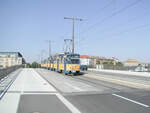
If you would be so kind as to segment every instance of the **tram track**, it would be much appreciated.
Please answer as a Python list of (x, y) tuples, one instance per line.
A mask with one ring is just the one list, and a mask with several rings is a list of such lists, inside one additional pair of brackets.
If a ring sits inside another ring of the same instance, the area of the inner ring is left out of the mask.
[[(83, 89), (83, 91), (71, 92), (72, 91), (68, 92), (64, 91), (64, 89), (59, 87), (59, 81), (55, 82), (53, 80), (52, 84), (50, 81), (52, 80), (49, 81), (47, 77), (45, 79), (45, 74), (47, 74), (48, 70), (46, 71), (45, 69), (46, 73), (43, 71), (45, 70), (35, 70), (50, 84), (57, 89), (57, 91), (64, 95), (68, 95), (81, 94), (109, 94), (117, 92), (130, 92), (141, 91), (141, 89), (134, 88), (132, 87), (121, 85), (106, 81), (98, 80), (90, 78), (87, 77), (83, 75), (73, 76), (66, 75), (62, 73), (53, 72), (53, 74), (56, 73), (55, 77), (56, 76), (65, 76), (63, 77), (68, 78), (66, 82), (64, 80), (64, 84), (62, 83), (60, 84), (65, 85), (61, 87), (70, 87), (72, 86), (66, 86), (65, 86), (68, 81), (69, 78), (70, 80), (71, 81), (76, 81), (75, 83), (84, 83), (83, 85), (85, 84), (85, 87), (93, 86), (91, 87), (98, 89), (95, 91), (90, 90), (84, 91), (84, 88), (82, 86), (78, 85), (74, 86), (74, 82), (72, 87), (79, 87), (79, 88)], [(65, 78), (61, 77), (59, 77), (63, 79)], [(71, 85), (71, 82), (69, 82), (70, 85)], [(86, 86), (87, 83), (88, 86)], [(53, 79), (54, 75), (52, 78)], [(59, 80), (61, 80), (60, 78)]]
[(141, 92), (141, 89), (139, 89), (127, 86), (123, 85), (121, 85), (109, 82), (100, 80), (97, 80), (93, 78), (94, 79), (83, 76), (85, 75), (80, 75), (78, 76), (69, 76), (75, 79), (77, 79), (84, 82), (89, 83), (92, 85), (92, 84), (97, 87), (97, 86), (101, 86), (107, 88), (108, 88), (113, 91), (118, 92), (122, 92), (124, 91), (117, 88), (112, 87), (114, 86), (118, 86), (129, 89), (135, 91), (139, 90), (138, 91), (140, 90)]

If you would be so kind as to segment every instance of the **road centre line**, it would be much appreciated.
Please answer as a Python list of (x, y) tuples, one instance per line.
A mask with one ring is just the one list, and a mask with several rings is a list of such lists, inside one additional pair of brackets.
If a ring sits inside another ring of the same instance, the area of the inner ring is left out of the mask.
[(112, 95), (123, 99), (131, 102), (145, 107), (150, 107), (148, 105), (135, 101), (125, 97), (121, 96), (117, 94), (112, 94)]
[(56, 95), (66, 106), (72, 113), (81, 113), (76, 107), (69, 102), (66, 98), (61, 95), (62, 94), (57, 93)]

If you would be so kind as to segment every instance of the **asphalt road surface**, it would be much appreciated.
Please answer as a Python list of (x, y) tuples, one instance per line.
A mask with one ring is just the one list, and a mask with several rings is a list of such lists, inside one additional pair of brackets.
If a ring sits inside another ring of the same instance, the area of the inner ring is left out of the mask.
[[(130, 77), (130, 76), (122, 78), (122, 75), (116, 75), (112, 74), (112, 75), (97, 73), (90, 72), (86, 72), (83, 74), (76, 76), (67, 76), (63, 74), (44, 69), (22, 69), (18, 76), (7, 92), (4, 96), (0, 101), (0, 113), (150, 113), (150, 90), (148, 89), (135, 88), (132, 84), (136, 84), (136, 83), (144, 85), (144, 79), (137, 78), (133, 82), (134, 77)], [(100, 76), (104, 76), (102, 77), (124, 80), (129, 80), (134, 83), (127, 85), (128, 81), (126, 84), (119, 84), (122, 82), (116, 83), (108, 79), (104, 79), (100, 80), (99, 78)], [(146, 78), (145, 83), (148, 86), (148, 82)]]
[[(123, 85), (120, 85), (110, 82), (103, 81), (90, 78), (87, 78), (87, 77), (83, 75), (77, 76), (66, 76), (66, 75), (53, 72), (46, 70), (38, 70), (40, 69), (36, 70), (40, 75), (57, 89), (67, 100), (71, 103), (82, 113), (150, 113), (150, 107), (149, 109), (150, 103), (150, 91), (131, 87)], [(122, 77), (122, 74), (117, 76)], [(92, 73), (90, 72), (85, 72), (90, 74)], [(61, 84), (60, 86), (60, 82), (62, 82)]]

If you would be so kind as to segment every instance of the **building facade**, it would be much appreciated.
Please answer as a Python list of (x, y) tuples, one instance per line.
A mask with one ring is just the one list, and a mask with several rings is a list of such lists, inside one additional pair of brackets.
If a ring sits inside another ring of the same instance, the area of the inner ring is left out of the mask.
[(132, 67), (133, 66), (138, 66), (140, 63), (135, 59), (128, 59), (128, 60), (124, 62), (124, 66)]
[(80, 63), (81, 65), (85, 65), (90, 66), (92, 63), (90, 57), (86, 55), (80, 55)]
[(96, 68), (98, 64), (98, 67), (100, 64), (100, 68), (102, 64), (103, 65), (105, 63), (113, 63), (113, 65), (117, 65), (115, 64), (119, 62), (119, 60), (118, 59), (114, 57), (108, 58), (103, 57), (99, 56), (92, 56), (88, 57), (90, 58), (92, 63), (92, 67)]
[(24, 64), (25, 62), (24, 58), (22, 56), (19, 52), (0, 52), (0, 68), (4, 68), (13, 66), (18, 65)]

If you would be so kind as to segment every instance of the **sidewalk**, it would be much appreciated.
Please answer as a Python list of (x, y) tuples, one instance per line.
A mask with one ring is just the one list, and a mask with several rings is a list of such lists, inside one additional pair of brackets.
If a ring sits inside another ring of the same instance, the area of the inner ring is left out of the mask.
[(16, 79), (7, 92), (4, 96), (0, 101), (0, 112), (3, 113), (16, 113), (17, 111), (20, 98), (21, 95), (24, 94), (30, 93), (32, 94), (36, 93), (40, 92), (38, 93), (43, 93), (48, 92), (46, 93), (52, 92), (56, 92), (56, 90), (50, 85), (36, 72), (32, 69), (22, 69), (22, 71), (21, 71)]
[(117, 70), (106, 70), (94, 69), (90, 69), (88, 70), (92, 71), (87, 74), (84, 75), (91, 78), (93, 78), (109, 82), (116, 83), (122, 85), (128, 86), (136, 88), (144, 89), (148, 89), (149, 91), (150, 87), (150, 73), (136, 72), (119, 71)]
[(103, 72), (114, 73), (122, 74), (131, 75), (132, 77), (132, 75), (136, 76), (149, 77), (150, 77), (150, 73), (146, 72), (136, 72), (126, 71), (114, 70), (110, 70), (98, 69), (92, 68), (88, 68), (88, 70), (93, 71)]

